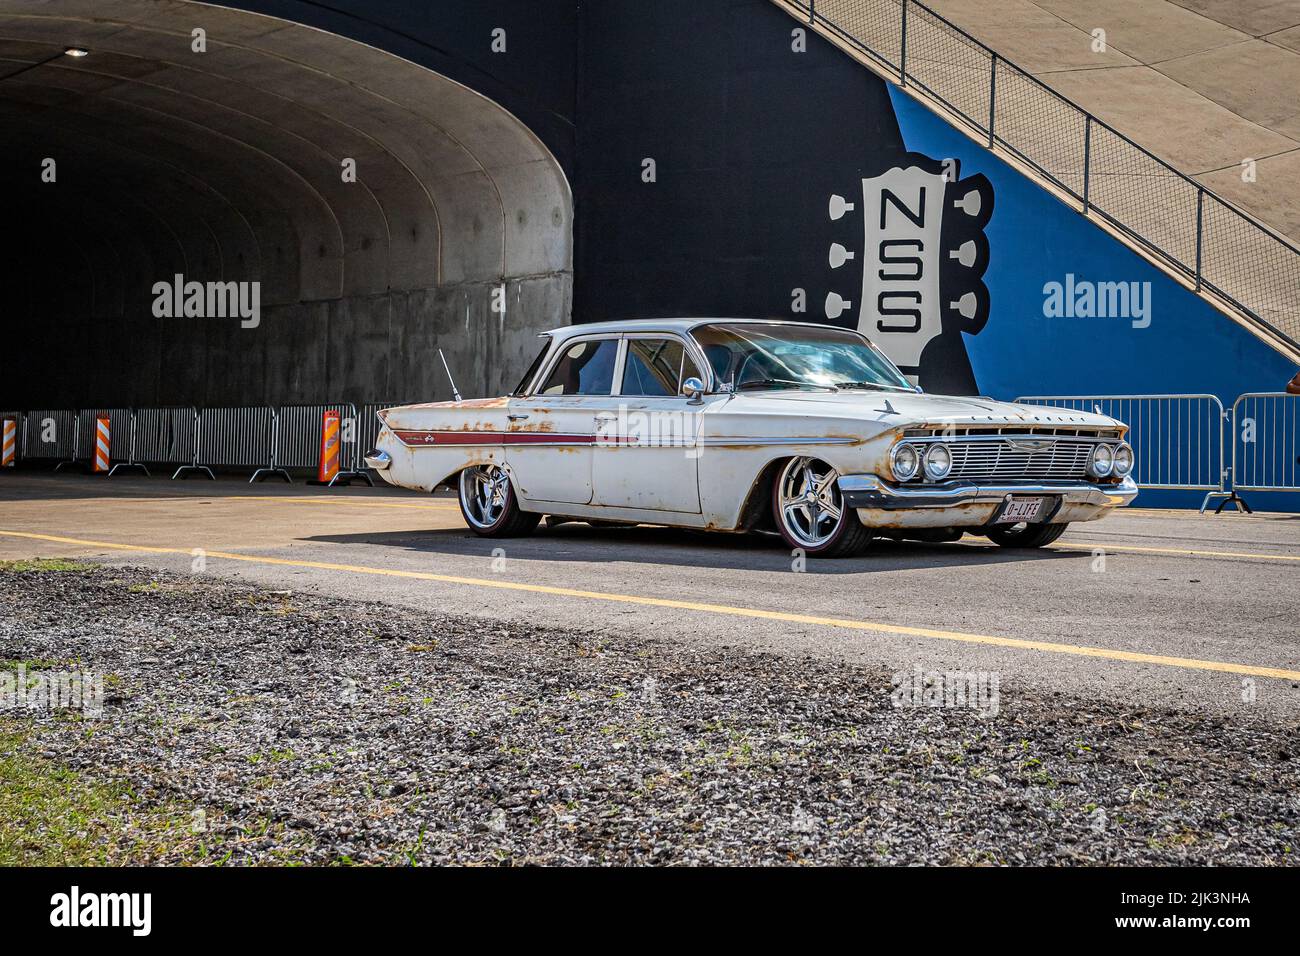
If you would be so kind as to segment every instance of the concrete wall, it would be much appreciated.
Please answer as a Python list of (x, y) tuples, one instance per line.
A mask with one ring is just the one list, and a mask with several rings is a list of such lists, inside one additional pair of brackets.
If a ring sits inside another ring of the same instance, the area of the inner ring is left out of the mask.
[(3, 407), (75, 407), (99, 404), (142, 406), (160, 404), (240, 405), (330, 401), (400, 402), (450, 399), (451, 393), (437, 350), (443, 348), (460, 391), (467, 397), (500, 394), (513, 388), (538, 349), (538, 335), (571, 310), (571, 277), (566, 273), (505, 281), (506, 314), (492, 311), (496, 284), (474, 283), (267, 307), (257, 329), (242, 329), (237, 320), (153, 318), (148, 300), (129, 303), (123, 317), (111, 322), (86, 321), (82, 312), (85, 288), (71, 282), (52, 295), (42, 292), (6, 310), (6, 325), (26, 329), (21, 345), (10, 336), (0, 347), (0, 358), (10, 369), (0, 390)]
[[(600, 6), (608, 0), (582, 3), (577, 0), (332, 0), (327, 4), (314, 0), (206, 0), (213, 3), (301, 23), (381, 49), (443, 75), (478, 92), (501, 105), (538, 136), (566, 172), (572, 174), (580, 34), (579, 6)], [(495, 52), (492, 45), (493, 30), (505, 30), (506, 51)]]

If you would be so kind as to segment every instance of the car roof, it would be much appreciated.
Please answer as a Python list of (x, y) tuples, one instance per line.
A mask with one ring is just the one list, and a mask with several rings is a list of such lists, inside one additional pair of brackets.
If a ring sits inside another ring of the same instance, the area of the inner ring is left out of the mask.
[(682, 334), (702, 325), (723, 323), (733, 324), (838, 328), (842, 327), (816, 323), (787, 320), (744, 318), (726, 318), (681, 317), (677, 318), (646, 319), (611, 321), (592, 323), (581, 323), (549, 330), (546, 334), (561, 340), (580, 335), (591, 335), (632, 332), (672, 332)]

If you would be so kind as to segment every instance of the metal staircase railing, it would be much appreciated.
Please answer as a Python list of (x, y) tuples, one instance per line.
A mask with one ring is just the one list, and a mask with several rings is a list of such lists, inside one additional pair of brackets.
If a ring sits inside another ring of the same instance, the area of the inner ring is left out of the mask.
[(1188, 281), (1198, 292), (1207, 292), (1293, 349), (1300, 350), (1300, 249), (1000, 55), (917, 0), (773, 0), (863, 55), (887, 78), (905, 88), (915, 88), (994, 149), (1003, 149), (1078, 203), (1082, 214), (1106, 221), (1133, 245)]

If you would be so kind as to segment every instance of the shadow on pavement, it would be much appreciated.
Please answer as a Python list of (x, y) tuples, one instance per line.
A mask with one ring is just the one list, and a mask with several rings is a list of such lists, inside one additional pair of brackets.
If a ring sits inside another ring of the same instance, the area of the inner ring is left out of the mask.
[(429, 499), (425, 493), (398, 489), (379, 483), (372, 489), (361, 482), (329, 488), (307, 484), (310, 474), (296, 474), (291, 485), (275, 478), (250, 484), (248, 473), (218, 473), (215, 481), (196, 476), (174, 480), (169, 479), (176, 466), (162, 466), (149, 477), (132, 472), (123, 472), (111, 477), (89, 475), (80, 470), (68, 470), (58, 473), (29, 469), (0, 473), (0, 501), (47, 500), (78, 500), (111, 498), (169, 500), (189, 498), (302, 497), (311, 495), (414, 499)]
[[(535, 561), (650, 564), (716, 569), (720, 568), (791, 572), (792, 557), (778, 537), (755, 534), (737, 535), (648, 526), (625, 528), (593, 528), (585, 524), (577, 523), (541, 528), (528, 538), (492, 539), (478, 538), (465, 529), (320, 535), (299, 539), (313, 542), (398, 548), (414, 552), (480, 559), (492, 558), (494, 549), (503, 549), (507, 557)], [(1090, 560), (1090, 554), (1081, 551), (1009, 550), (987, 543), (934, 544), (877, 540), (866, 554), (853, 559), (807, 560), (805, 574), (853, 574), (942, 567), (959, 567), (1052, 560)]]

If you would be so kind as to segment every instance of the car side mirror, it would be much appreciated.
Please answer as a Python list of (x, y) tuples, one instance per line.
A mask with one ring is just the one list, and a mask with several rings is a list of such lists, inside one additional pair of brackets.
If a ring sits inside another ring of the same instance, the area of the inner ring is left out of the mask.
[(703, 396), (705, 387), (701, 379), (693, 376), (685, 379), (682, 383), (681, 390), (681, 394), (689, 398), (691, 404), (701, 404), (703, 400)]

